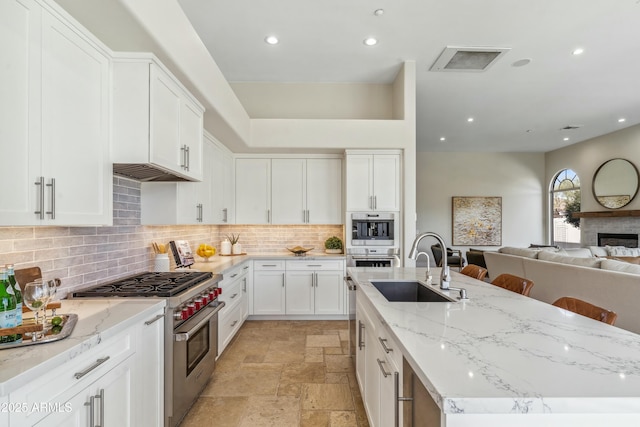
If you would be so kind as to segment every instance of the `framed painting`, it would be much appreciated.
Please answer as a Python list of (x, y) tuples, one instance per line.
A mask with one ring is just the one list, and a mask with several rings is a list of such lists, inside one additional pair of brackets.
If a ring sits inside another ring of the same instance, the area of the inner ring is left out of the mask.
[(469, 246), (500, 246), (502, 243), (501, 239), (502, 235), (502, 197), (460, 197), (454, 196), (452, 199), (452, 245)]

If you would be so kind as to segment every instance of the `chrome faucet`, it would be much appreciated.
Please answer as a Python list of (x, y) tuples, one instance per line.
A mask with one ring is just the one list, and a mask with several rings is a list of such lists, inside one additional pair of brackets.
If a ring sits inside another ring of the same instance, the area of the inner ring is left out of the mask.
[(413, 243), (409, 254), (409, 258), (416, 260), (418, 256), (418, 246), (421, 240), (426, 237), (432, 237), (436, 239), (440, 244), (442, 251), (442, 266), (440, 278), (440, 289), (444, 290), (448, 290), (450, 281), (449, 270), (447, 262), (446, 245), (442, 237), (436, 233), (430, 232), (426, 232), (421, 234), (416, 237)]
[(430, 267), (430, 258), (428, 254), (425, 252), (421, 251), (420, 250), (415, 257), (416, 262), (420, 255), (424, 255), (427, 259), (427, 267), (425, 280), (426, 280), (428, 284), (431, 284), (432, 278)]

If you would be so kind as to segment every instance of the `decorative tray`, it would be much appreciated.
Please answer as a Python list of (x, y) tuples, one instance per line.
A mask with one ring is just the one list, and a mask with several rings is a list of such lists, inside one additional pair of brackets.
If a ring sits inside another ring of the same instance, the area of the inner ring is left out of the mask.
[(68, 337), (72, 332), (77, 322), (78, 318), (77, 314), (57, 314), (62, 320), (61, 324), (56, 326), (52, 326), (49, 320), (43, 333), (42, 325), (36, 325), (33, 318), (25, 318), (23, 322), (23, 326), (12, 328), (17, 333), (22, 333), (23, 338), (22, 342), (16, 343), (8, 343), (0, 344), (0, 350), (58, 341)]
[(297, 256), (303, 256), (314, 248), (306, 248), (299, 246), (297, 246), (293, 248), (287, 248), (289, 251), (293, 253)]
[(236, 256), (247, 255), (247, 253), (245, 252), (243, 252), (239, 254), (219, 254), (219, 256)]

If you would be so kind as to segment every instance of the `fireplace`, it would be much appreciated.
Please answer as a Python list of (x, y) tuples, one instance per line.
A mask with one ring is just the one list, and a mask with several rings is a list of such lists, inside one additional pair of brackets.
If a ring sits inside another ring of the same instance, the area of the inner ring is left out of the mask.
[(638, 234), (616, 233), (597, 233), (598, 242), (598, 246), (622, 246), (630, 248), (638, 248)]

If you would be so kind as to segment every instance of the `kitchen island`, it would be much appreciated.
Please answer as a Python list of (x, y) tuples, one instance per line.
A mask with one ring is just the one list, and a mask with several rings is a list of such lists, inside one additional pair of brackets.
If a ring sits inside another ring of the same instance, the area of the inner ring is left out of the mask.
[(163, 408), (163, 384), (162, 377), (163, 351), (164, 299), (133, 299), (101, 298), (99, 299), (63, 300), (58, 314), (78, 314), (78, 321), (70, 336), (58, 341), (0, 350), (0, 425), (19, 426), (41, 422), (47, 425), (71, 425), (72, 420), (86, 418), (90, 396), (104, 390), (104, 411), (100, 416), (116, 425), (141, 425), (156, 426), (162, 424)]
[[(439, 409), (442, 426), (599, 426), (603, 425), (640, 426), (640, 336), (468, 277), (454, 271), (451, 286), (466, 288), (469, 299), (455, 302), (416, 303), (412, 302), (390, 302), (371, 284), (370, 280), (421, 280), (425, 278), (425, 268), (349, 268), (348, 273), (357, 286), (358, 306), (366, 308), (371, 316), (379, 320)], [(441, 291), (447, 295), (458, 299), (457, 291)], [(434, 269), (433, 278), (439, 277), (439, 269)]]

